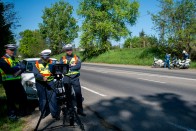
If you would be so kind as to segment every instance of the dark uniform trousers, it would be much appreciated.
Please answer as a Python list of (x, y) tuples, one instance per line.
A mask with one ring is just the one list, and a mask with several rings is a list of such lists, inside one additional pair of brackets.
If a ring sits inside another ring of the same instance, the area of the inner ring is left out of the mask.
[(45, 112), (44, 116), (47, 116), (50, 112), (53, 118), (54, 117), (58, 117), (60, 113), (60, 108), (57, 104), (56, 94), (55, 90), (54, 83), (53, 81), (49, 82), (40, 81), (36, 81), (36, 86), (39, 99), (39, 107), (42, 114), (45, 107), (47, 101), (48, 99), (49, 104), (46, 108), (46, 112)]
[(70, 77), (70, 78), (67, 76), (65, 76), (63, 82), (64, 80), (64, 86), (68, 86), (66, 85), (69, 84), (70, 81), (71, 87), (72, 85), (76, 96), (77, 106), (78, 110), (83, 110), (82, 104), (83, 100), (81, 89), (79, 78), (78, 76), (76, 77), (72, 77), (74, 78)]
[(15, 104), (19, 104), (19, 109), (20, 113), (26, 113), (27, 105), (27, 98), (26, 93), (21, 83), (21, 80), (10, 80), (8, 81), (3, 81), (2, 83), (5, 90), (6, 95), (7, 99), (7, 105), (8, 111), (8, 115), (17, 114), (17, 109)]

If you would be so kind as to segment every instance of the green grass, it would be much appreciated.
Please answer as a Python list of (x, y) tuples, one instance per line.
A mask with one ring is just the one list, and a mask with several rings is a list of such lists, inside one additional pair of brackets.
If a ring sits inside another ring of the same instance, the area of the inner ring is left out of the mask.
[(190, 68), (192, 68), (196, 69), (196, 61), (192, 61), (194, 62), (191, 62)]
[[(161, 59), (165, 58), (164, 57), (164, 55), (161, 56), (158, 49), (153, 48), (135, 48), (131, 49), (124, 49), (110, 50), (110, 51), (100, 55), (98, 57), (94, 57), (91, 59), (86, 60), (86, 62), (100, 63), (117, 64), (137, 65), (150, 66), (152, 65), (154, 56), (158, 56)], [(195, 62), (191, 62), (191, 68), (196, 68), (196, 60)]]
[(0, 83), (0, 98), (5, 98), (6, 96), (5, 91), (2, 85)]
[(20, 120), (16, 122), (11, 121), (7, 118), (7, 114), (6, 110), (7, 112), (6, 101), (6, 97), (5, 92), (1, 84), (0, 85), (0, 104), (1, 102), (0, 109), (0, 131), (21, 131), (23, 126), (25, 122), (25, 120), (21, 120), (20, 118)]
[(100, 55), (100, 56), (92, 58), (92, 59), (87, 60), (87, 62), (106, 63), (111, 64), (123, 64), (140, 65), (152, 65), (153, 61), (153, 57), (155, 56), (156, 52), (155, 50), (149, 49), (146, 50), (138, 48), (134, 48), (136, 49), (124, 49), (112, 50), (103, 54)]
[[(158, 50), (155, 48), (134, 48), (132, 49), (121, 49), (111, 50), (105, 53), (91, 59), (87, 59), (83, 62), (101, 63), (114, 64), (121, 64), (132, 65), (136, 65), (151, 66), (153, 62), (153, 60), (155, 56), (161, 59), (164, 59), (164, 55), (161, 55), (159, 50)], [(61, 53), (63, 54), (55, 55), (53, 57), (59, 60), (65, 53)], [(196, 61), (192, 61), (191, 64), (190, 68), (196, 68)], [(82, 57), (80, 53), (79, 52), (75, 53), (82, 59)]]

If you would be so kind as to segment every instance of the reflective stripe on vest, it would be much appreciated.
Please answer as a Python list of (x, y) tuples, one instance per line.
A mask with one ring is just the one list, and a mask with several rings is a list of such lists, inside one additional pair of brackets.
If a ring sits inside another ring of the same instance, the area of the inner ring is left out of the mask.
[(36, 67), (42, 76), (46, 77), (48, 81), (51, 81), (55, 78), (53, 78), (51, 73), (49, 69), (49, 64), (53, 63), (52, 62), (52, 60), (50, 60), (50, 61), (44, 68), (43, 64), (39, 64), (38, 60), (37, 62), (36, 60), (36, 65), (35, 63)]
[[(78, 60), (78, 58), (75, 54), (74, 56), (71, 60), (69, 64), (77, 64)], [(62, 59), (64, 64), (68, 64), (68, 59), (67, 61), (66, 56), (63, 56)]]
[(2, 58), (11, 66), (12, 66), (11, 63), (12, 63), (12, 59), (8, 58), (3, 56)]
[[(77, 64), (78, 60), (78, 58), (75, 54), (74, 56), (69, 63), (68, 63), (68, 59), (67, 61), (66, 56), (63, 56), (62, 59), (64, 64), (73, 64)], [(68, 76), (78, 74), (81, 72), (77, 71), (72, 71), (68, 70), (70, 71), (66, 74), (64, 74)]]
[[(21, 79), (21, 76), (14, 77), (12, 74), (7, 74), (1, 69), (0, 68), (0, 73), (2, 77), (2, 81), (6, 81), (13, 80)], [(1, 57), (7, 62), (5, 63), (9, 63), (8, 64), (11, 68), (15, 66), (16, 66), (17, 61), (10, 59), (12, 58), (3, 57), (5, 56)]]

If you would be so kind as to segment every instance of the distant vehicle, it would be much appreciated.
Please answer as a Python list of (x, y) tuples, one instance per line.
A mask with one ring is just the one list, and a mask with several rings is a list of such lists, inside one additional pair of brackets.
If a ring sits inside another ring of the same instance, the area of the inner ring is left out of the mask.
[[(178, 58), (174, 59), (170, 62), (170, 67), (172, 68), (187, 69), (190, 67), (191, 59), (184, 60), (176, 59)], [(164, 66), (164, 61), (160, 59), (158, 59), (154, 57), (154, 63), (152, 65), (153, 68), (163, 68)]]
[(153, 68), (163, 68), (164, 66), (164, 61), (160, 59), (157, 59), (155, 56), (154, 58), (154, 63), (152, 65)]
[[(33, 71), (33, 68), (35, 68), (35, 65), (36, 61), (40, 60), (40, 58), (27, 58), (25, 59), (22, 60), (23, 65), (24, 63), (26, 67), (26, 71), (21, 74), (22, 80), (22, 84), (27, 94), (27, 99), (30, 100), (34, 100), (38, 99), (36, 87), (36, 83), (35, 85), (36, 82)], [(56, 63), (57, 61), (57, 59), (53, 58), (50, 59), (54, 62), (52, 63)]]
[(191, 59), (181, 60), (179, 59), (176, 63), (177, 67), (181, 69), (188, 69), (190, 67)]

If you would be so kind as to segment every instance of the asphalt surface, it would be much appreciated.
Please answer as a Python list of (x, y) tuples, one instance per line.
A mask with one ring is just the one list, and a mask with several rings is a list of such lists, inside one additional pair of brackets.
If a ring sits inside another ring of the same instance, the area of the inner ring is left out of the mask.
[[(80, 117), (87, 131), (111, 131), (115, 130), (124, 131), (196, 131), (196, 70), (172, 70), (143, 67), (120, 65), (94, 64), (89, 64), (83, 63), (81, 71), (81, 83), (84, 100), (84, 105), (87, 116), (85, 117)], [(80, 130), (78, 126), (73, 127), (65, 126), (67, 127), (57, 126), (62, 124), (62, 120), (58, 121), (53, 121), (50, 115), (49, 118), (42, 121), (39, 129), (50, 130), (66, 130), (75, 131)], [(35, 126), (36, 121), (35, 119), (34, 124)]]

